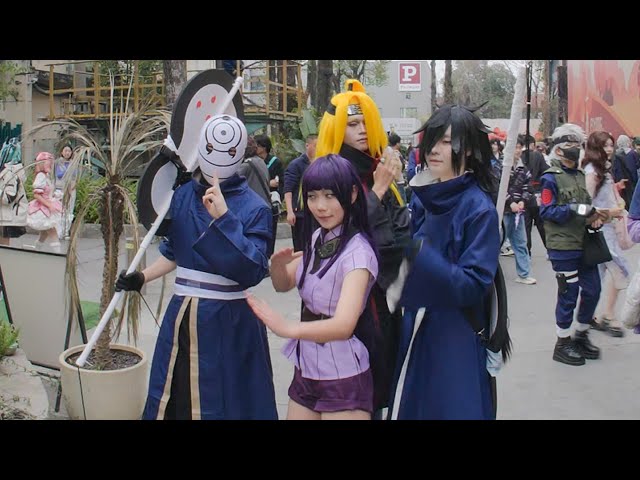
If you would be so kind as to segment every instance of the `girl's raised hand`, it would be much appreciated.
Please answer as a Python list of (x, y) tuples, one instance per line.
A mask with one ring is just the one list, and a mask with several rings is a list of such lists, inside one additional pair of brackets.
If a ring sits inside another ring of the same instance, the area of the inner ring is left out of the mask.
[(281, 337), (290, 338), (291, 330), (291, 326), (281, 314), (275, 311), (264, 301), (247, 292), (246, 295), (246, 299), (248, 304), (258, 318), (275, 334)]
[(283, 268), (290, 263), (303, 255), (303, 251), (294, 252), (294, 250), (291, 246), (278, 251), (271, 256), (271, 268)]

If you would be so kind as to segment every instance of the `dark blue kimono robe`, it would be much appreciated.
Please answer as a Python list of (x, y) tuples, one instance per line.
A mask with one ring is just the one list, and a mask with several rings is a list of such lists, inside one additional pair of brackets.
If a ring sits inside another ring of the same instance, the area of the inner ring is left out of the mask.
[(419, 173), (413, 180), (412, 217), (414, 240), (423, 239), (422, 246), (413, 263), (405, 284), (400, 303), (405, 308), (401, 333), (401, 340), (392, 390), (393, 400), (390, 418), (405, 419), (490, 419), (494, 417), (486, 358), (486, 349), (466, 318), (462, 308), (471, 307), (479, 316), (483, 310), (484, 297), (488, 292), (497, 269), (500, 243), (497, 211), (489, 195), (480, 189), (474, 177), (468, 173), (446, 182), (432, 183), (429, 170)]
[[(273, 233), (271, 208), (247, 186), (246, 179), (236, 174), (220, 184), (229, 211), (214, 221), (201, 202), (207, 187), (195, 179), (175, 190), (170, 209), (171, 224), (167, 239), (160, 244), (160, 254), (177, 263), (176, 290), (169, 304), (160, 329), (152, 363), (149, 390), (143, 418), (148, 419), (178, 418), (209, 419), (277, 419), (272, 372), (265, 326), (255, 316), (244, 298), (243, 290), (260, 283), (268, 269), (267, 245)], [(194, 289), (205, 293), (201, 296), (188, 294)], [(217, 279), (215, 283), (207, 283), (211, 278)]]

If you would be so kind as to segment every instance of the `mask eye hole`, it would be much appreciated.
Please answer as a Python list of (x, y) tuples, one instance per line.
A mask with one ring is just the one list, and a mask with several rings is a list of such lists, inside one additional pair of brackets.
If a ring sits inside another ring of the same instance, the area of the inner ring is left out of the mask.
[(207, 143), (206, 147), (207, 153), (211, 153), (213, 151), (213, 147), (211, 143)]

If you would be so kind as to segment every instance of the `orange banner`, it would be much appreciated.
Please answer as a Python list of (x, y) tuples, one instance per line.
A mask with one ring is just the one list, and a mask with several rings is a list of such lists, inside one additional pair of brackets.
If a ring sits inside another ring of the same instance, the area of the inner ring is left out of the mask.
[(640, 60), (569, 60), (567, 64), (568, 98), (568, 121), (582, 126), (587, 134), (593, 131), (600, 130), (608, 131), (616, 138), (621, 134), (625, 134), (631, 137), (640, 136)]

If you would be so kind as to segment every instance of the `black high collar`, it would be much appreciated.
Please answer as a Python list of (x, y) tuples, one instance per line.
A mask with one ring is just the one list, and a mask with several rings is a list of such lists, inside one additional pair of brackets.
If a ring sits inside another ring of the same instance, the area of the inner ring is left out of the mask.
[(374, 158), (369, 155), (346, 144), (343, 144), (340, 150), (339, 154), (343, 157), (350, 161), (355, 168), (362, 182), (370, 189), (373, 185), (373, 173), (378, 163), (378, 159)]

